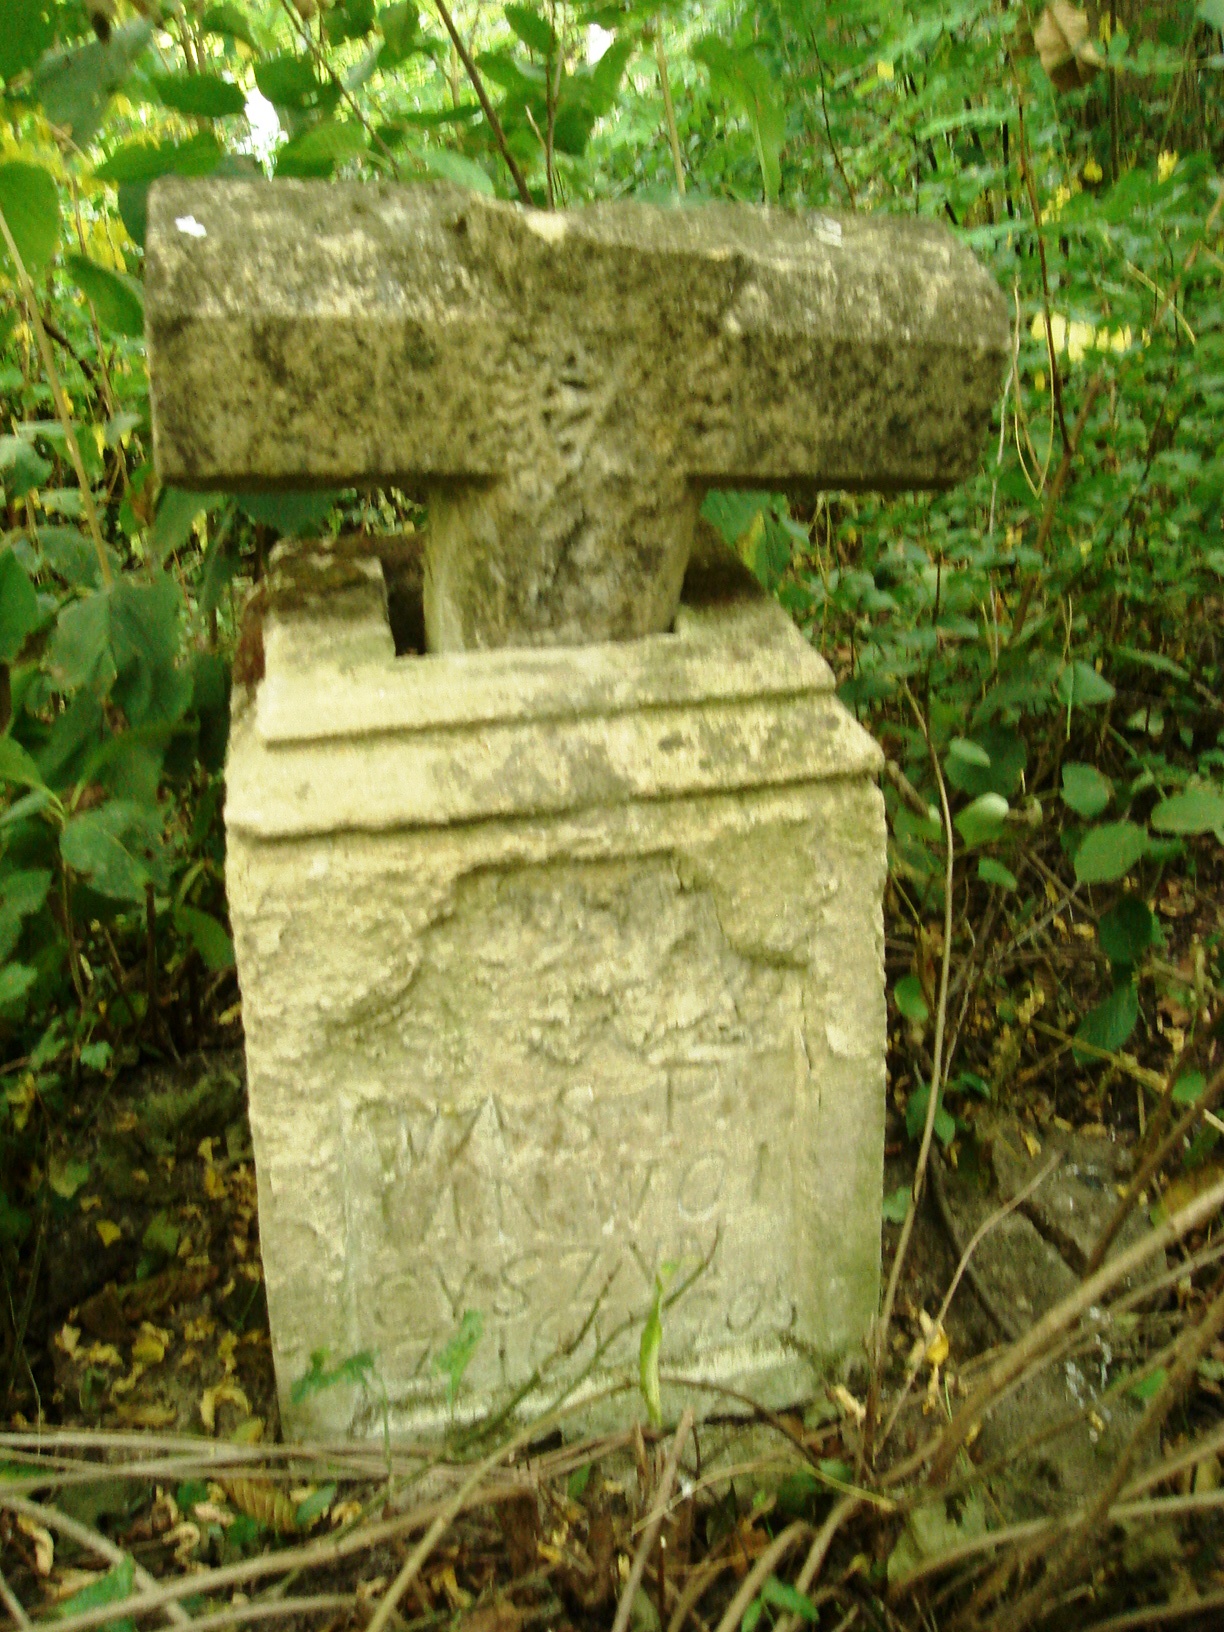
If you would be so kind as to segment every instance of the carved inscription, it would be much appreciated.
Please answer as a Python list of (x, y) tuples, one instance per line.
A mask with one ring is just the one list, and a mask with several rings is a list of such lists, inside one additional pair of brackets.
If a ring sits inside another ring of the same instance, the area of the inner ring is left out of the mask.
[[(469, 1308), (482, 1312), (486, 1334), (468, 1376), (485, 1389), (525, 1376), (576, 1334), (600, 1298), (600, 1314), (571, 1363), (580, 1367), (602, 1335), (645, 1312), (659, 1266), (676, 1262), (684, 1275), (717, 1250), (710, 1266), (671, 1315), (668, 1351), (680, 1361), (698, 1330), (709, 1353), (712, 1320), (727, 1344), (774, 1336), (793, 1320), (794, 1218), (804, 1187), (795, 1169), (797, 1104), (808, 1104), (802, 1028), (805, 970), (744, 956), (726, 939), (712, 890), (684, 887), (670, 858), (473, 874), (456, 885), (448, 912), (423, 935), (413, 979), (378, 1018), (365, 1024), (345, 1111), (345, 1198), (348, 1235), (350, 1319), (379, 1350), (382, 1372), (392, 1389), (437, 1388), (429, 1363)], [(639, 1333), (629, 1330), (609, 1361), (627, 1357)]]

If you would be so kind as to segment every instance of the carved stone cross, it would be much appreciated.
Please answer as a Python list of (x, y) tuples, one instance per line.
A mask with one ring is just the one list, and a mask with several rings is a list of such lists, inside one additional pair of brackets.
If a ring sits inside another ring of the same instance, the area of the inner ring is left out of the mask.
[(400, 484), (424, 489), (429, 503), (424, 617), (431, 650), (586, 643), (665, 631), (675, 615), (700, 501), (709, 487), (892, 490), (949, 486), (974, 468), (1008, 345), (1004, 301), (990, 278), (942, 226), (900, 217), (801, 217), (734, 203), (671, 210), (623, 202), (554, 214), (528, 211), (443, 187), (165, 179), (153, 189), (148, 236), (146, 304), (155, 452), (163, 481), (194, 489)]

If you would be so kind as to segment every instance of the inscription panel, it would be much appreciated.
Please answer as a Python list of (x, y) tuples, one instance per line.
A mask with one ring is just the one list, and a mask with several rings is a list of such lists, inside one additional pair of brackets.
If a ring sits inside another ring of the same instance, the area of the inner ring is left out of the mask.
[(600, 1341), (625, 1324), (608, 1364), (632, 1357), (658, 1268), (673, 1262), (682, 1278), (713, 1253), (713, 1261), (668, 1318), (668, 1356), (673, 1365), (708, 1358), (717, 1347), (775, 1338), (795, 1323), (795, 1212), (806, 1190), (796, 1167), (795, 1117), (810, 1104), (803, 1036), (806, 967), (743, 955), (725, 935), (712, 890), (684, 884), (671, 858), (579, 864), (475, 873), (457, 883), (447, 912), (421, 938), (412, 980), (361, 1031), (343, 1112), (348, 1326), (375, 1349), (392, 1397), (436, 1394), (440, 1384), (430, 1365), (468, 1308), (480, 1310), (486, 1331), (466, 1379), (482, 1391), (519, 1381), (574, 1337), (600, 1300), (590, 1334), (566, 1364), (581, 1369)]

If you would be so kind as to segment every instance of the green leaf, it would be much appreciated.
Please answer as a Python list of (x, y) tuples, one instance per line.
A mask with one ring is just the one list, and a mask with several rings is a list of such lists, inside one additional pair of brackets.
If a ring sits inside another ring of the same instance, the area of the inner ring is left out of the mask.
[(53, 676), (64, 689), (71, 691), (89, 682), (101, 673), (104, 685), (108, 686), (114, 675), (114, 664), (109, 655), (110, 618), (109, 591), (99, 590), (85, 598), (67, 603), (61, 607), (48, 655), (49, 667)]
[(35, 64), (53, 42), (56, 28), (56, 7), (52, 0), (0, 0), (0, 78), (8, 80)]
[(52, 1191), (63, 1199), (71, 1199), (89, 1179), (91, 1169), (88, 1162), (64, 1157), (52, 1156), (48, 1164), (47, 1178)]
[(50, 887), (52, 876), (49, 869), (22, 869), (0, 877), (0, 908), (11, 912), (18, 918), (24, 918), (40, 910), (46, 900)]
[(908, 1209), (912, 1189), (907, 1185), (902, 1185), (884, 1197), (882, 1205), (882, 1217), (884, 1221), (896, 1224), (903, 1223)]
[(16, 658), (26, 638), (41, 622), (42, 615), (34, 588), (12, 549), (0, 550), (0, 662), (10, 662)]
[(240, 495), (238, 504), (252, 521), (275, 528), (282, 536), (299, 537), (317, 531), (326, 520), (337, 501), (336, 493), (308, 491)]
[[(906, 1126), (909, 1139), (916, 1141), (920, 1139), (924, 1129), (930, 1097), (929, 1085), (921, 1084), (909, 1097), (906, 1109)], [(956, 1133), (956, 1121), (940, 1102), (934, 1116), (934, 1132), (945, 1146), (950, 1144)]]
[(1083, 707), (1100, 706), (1112, 700), (1116, 690), (1091, 665), (1079, 660), (1063, 667), (1056, 685), (1056, 692), (1060, 701), (1067, 707)]
[(1164, 1367), (1156, 1367), (1153, 1371), (1128, 1386), (1126, 1392), (1135, 1399), (1142, 1402), (1147, 1402), (1160, 1392), (1167, 1382), (1167, 1373)]
[(429, 148), (422, 150), (416, 155), (426, 167), (441, 178), (461, 187), (491, 196), (495, 194), (495, 185), (486, 172), (478, 163), (450, 150)]
[(924, 996), (921, 983), (916, 975), (910, 974), (898, 981), (894, 989), (894, 999), (900, 1013), (908, 1020), (916, 1024), (924, 1023), (929, 1017), (929, 1009)]
[(39, 63), (32, 83), (50, 123), (66, 128), (67, 134), (79, 150), (88, 146), (101, 125), (110, 97), (123, 85), (136, 58), (144, 51), (153, 30), (148, 22), (141, 19), (112, 30), (106, 43), (98, 40), (48, 52)]
[(662, 1423), (662, 1415), (659, 1365), (662, 1337), (662, 1310), (664, 1287), (661, 1277), (656, 1276), (653, 1301), (645, 1322), (639, 1348), (639, 1387), (651, 1424), (658, 1428)]
[(483, 1335), (483, 1319), (479, 1311), (467, 1310), (463, 1316), (458, 1330), (435, 1359), (434, 1369), (447, 1377), (447, 1390), (448, 1402), (453, 1405), (463, 1376)]
[(143, 903), (146, 885), (154, 881), (153, 853), (161, 835), (159, 813), (128, 801), (114, 800), (98, 808), (72, 818), (66, 825), (59, 841), (64, 862), (89, 881), (98, 893), (122, 900)]
[(210, 514), (225, 502), (224, 495), (189, 491), (173, 487), (166, 487), (160, 497), (156, 516), (149, 537), (149, 548), (155, 559), (161, 564), (187, 543), (197, 518), (202, 514)]
[(991, 764), (991, 757), (987, 750), (979, 744), (966, 738), (956, 737), (950, 741), (948, 751), (949, 757), (970, 766), (988, 769)]
[(981, 857), (978, 862), (977, 875), (982, 882), (1009, 890), (1018, 889), (1018, 881), (1015, 875), (999, 861), (988, 857)]
[(101, 1072), (105, 1071), (110, 1064), (113, 1057), (113, 1050), (110, 1044), (104, 1040), (99, 1042), (86, 1044), (80, 1050), (80, 1063), (89, 1069)]
[(539, 13), (524, 4), (512, 4), (504, 6), (504, 17), (510, 28), (527, 47), (541, 57), (548, 57), (555, 45), (555, 36), (549, 22)]
[(753, 50), (730, 46), (716, 35), (706, 35), (693, 46), (691, 56), (710, 70), (712, 88), (725, 96), (748, 118), (762, 173), (766, 195), (771, 200), (777, 196), (780, 183), (779, 154), (785, 135), (785, 114), (768, 69)]
[[(58, 245), (60, 229), (59, 195), (54, 179), (44, 167), (20, 161), (10, 161), (0, 165), (0, 206), (26, 270), (33, 280), (53, 259)], [(7, 244), (0, 236), (0, 269), (15, 275)]]
[(223, 149), (212, 132), (201, 132), (185, 140), (156, 143), (135, 140), (122, 146), (94, 170), (94, 179), (115, 183), (149, 182), (163, 175), (172, 174), (191, 176), (207, 175), (216, 169), (223, 155)]
[(262, 94), (276, 106), (288, 109), (304, 110), (316, 102), (323, 88), (316, 74), (310, 58), (283, 54), (255, 63), (254, 73), (257, 86)]
[(1196, 7), (1196, 15), (1203, 21), (1220, 32), (1224, 34), (1224, 0), (1198, 0)]
[[(330, 1371), (326, 1366), (327, 1350), (319, 1349), (311, 1353), (309, 1370), (293, 1384), (291, 1390), (291, 1403), (299, 1405), (312, 1395), (340, 1385), (365, 1386), (369, 1377), (375, 1370), (374, 1354), (369, 1351), (360, 1351), (349, 1356)], [(206, 1500), (207, 1487), (201, 1486), (203, 1494), (194, 1501)], [(180, 1495), (177, 1499), (181, 1508), (188, 1505)]]
[[(124, 1555), (122, 1562), (116, 1565), (102, 1578), (89, 1584), (61, 1602), (57, 1608), (58, 1615), (64, 1617), (93, 1610), (121, 1602), (133, 1594), (135, 1565), (131, 1555)], [(109, 1632), (125, 1632), (134, 1627), (134, 1622), (128, 1617), (103, 1623)]]
[(0, 967), (0, 1011), (9, 1010), (21, 1001), (37, 977), (37, 970), (15, 962)]
[(0, 437), (0, 472), (4, 472), (4, 486), (10, 499), (15, 501), (43, 485), (52, 474), (54, 468), (51, 462), (41, 456), (26, 437), (17, 435)]
[(1128, 820), (1092, 828), (1084, 837), (1075, 855), (1074, 866), (1078, 882), (1086, 884), (1113, 882), (1123, 877), (1144, 856), (1147, 846), (1146, 835), (1140, 827)]
[(25, 749), (10, 736), (4, 734), (0, 739), (0, 783), (8, 783), (38, 789), (44, 788), (43, 780), (35, 762)]
[(142, 338), (144, 331), (143, 291), (138, 281), (131, 277), (108, 269), (77, 254), (67, 256), (65, 264), (72, 278), (94, 306), (101, 326), (111, 332), (134, 338)]
[(375, 21), (374, 0), (338, 0), (337, 4), (324, 12), (324, 28), (327, 39), (333, 46), (349, 40), (362, 38), (373, 29)]
[(335, 1483), (328, 1483), (321, 1486), (298, 1505), (295, 1512), (295, 1524), (300, 1531), (307, 1531), (328, 1511), (335, 1499), (337, 1488)]
[(814, 1624), (818, 1623), (820, 1616), (818, 1608), (808, 1596), (793, 1586), (780, 1580), (774, 1576), (769, 1576), (762, 1585), (760, 1597), (768, 1605), (778, 1608)]
[(181, 1235), (180, 1229), (163, 1212), (157, 1214), (149, 1221), (142, 1235), (142, 1246), (145, 1251), (167, 1258), (173, 1257), (177, 1250)]
[(1194, 1071), (1183, 1075), (1174, 1085), (1171, 1096), (1173, 1102), (1180, 1105), (1187, 1106), (1194, 1104), (1202, 1097), (1206, 1087), (1206, 1077), (1202, 1072)]
[(150, 75), (150, 84), (161, 105), (188, 116), (206, 118), (222, 118), (245, 112), (246, 97), (240, 86), (218, 75), (202, 74)]
[(361, 126), (354, 122), (324, 120), (283, 145), (276, 155), (276, 174), (278, 178), (321, 178), (331, 174), (336, 164), (366, 150), (367, 138)]
[(990, 842), (998, 837), (1009, 809), (1008, 800), (996, 793), (984, 793), (961, 810), (954, 819), (954, 824), (965, 845), (970, 847)]
[(223, 3), (210, 6), (204, 12), (200, 26), (203, 33), (235, 39), (255, 50), (257, 45), (249, 26), (236, 4)]
[[(1112, 1054), (1121, 1049), (1130, 1037), (1137, 1023), (1139, 1010), (1137, 990), (1133, 982), (1128, 980), (1088, 1013), (1081, 1022), (1075, 1033), (1075, 1041)], [(1092, 1057), (1077, 1050), (1076, 1057), (1081, 1063)]]
[(1122, 896), (1102, 918), (1099, 925), (1099, 939), (1103, 950), (1114, 965), (1132, 967), (1138, 963), (1147, 949), (1159, 940), (1159, 929), (1155, 917), (1140, 897), (1130, 894)]
[(181, 904), (174, 909), (173, 920), (176, 928), (189, 939), (208, 969), (216, 973), (234, 966), (234, 952), (232, 942), (221, 923), (208, 913)]
[(1092, 765), (1072, 762), (1062, 766), (1062, 800), (1074, 813), (1091, 820), (1105, 811), (1113, 795), (1113, 783)]
[(1161, 801), (1152, 812), (1150, 822), (1158, 832), (1193, 835), (1216, 831), (1224, 828), (1224, 792), (1210, 785), (1192, 787)]
[(393, 67), (403, 61), (420, 44), (419, 16), (416, 6), (407, 0), (385, 7), (378, 17), (378, 24), (384, 36), (384, 45), (380, 58), (380, 67)]

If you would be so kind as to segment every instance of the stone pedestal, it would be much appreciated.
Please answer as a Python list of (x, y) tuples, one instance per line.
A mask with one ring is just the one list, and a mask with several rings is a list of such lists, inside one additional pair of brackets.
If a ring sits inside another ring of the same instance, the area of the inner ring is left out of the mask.
[[(377, 1397), (343, 1386), (290, 1401), (313, 1351), (374, 1353), (395, 1433), (427, 1431), (498, 1406), (545, 1368), (522, 1410), (544, 1407), (576, 1376), (588, 1390), (635, 1365), (657, 1271), (706, 1269), (664, 1317), (663, 1370), (726, 1384), (777, 1405), (809, 1394), (819, 1368), (855, 1351), (877, 1307), (885, 1053), (881, 904), (886, 844), (877, 747), (837, 701), (829, 669), (729, 556), (690, 567), (674, 631), (626, 642), (396, 657), (380, 565), (315, 555), (285, 562), (264, 625), (265, 678), (235, 712), (227, 794), (228, 887), (243, 998), (264, 1262), (284, 1425), (295, 1435), (380, 1431)], [(470, 1309), (485, 1329), (452, 1406), (435, 1362)], [(642, 1408), (626, 1394), (592, 1414), (624, 1421)], [(574, 1353), (550, 1363), (599, 1305)], [(596, 1345), (619, 1333), (587, 1376)]]

